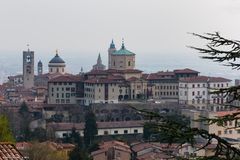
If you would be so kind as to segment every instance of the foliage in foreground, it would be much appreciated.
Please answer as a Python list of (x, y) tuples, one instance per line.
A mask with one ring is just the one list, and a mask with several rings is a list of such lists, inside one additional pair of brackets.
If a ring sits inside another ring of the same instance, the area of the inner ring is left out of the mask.
[[(186, 143), (195, 144), (195, 138), (199, 137), (206, 140), (206, 144), (198, 150), (205, 148), (209, 145), (214, 141), (217, 141), (214, 155), (210, 157), (200, 157), (194, 158), (200, 160), (231, 160), (240, 159), (240, 149), (236, 147), (232, 144), (220, 137), (205, 130), (197, 128), (192, 128), (173, 119), (169, 119), (167, 116), (161, 115), (157, 113), (149, 112), (142, 110), (139, 111), (146, 116), (151, 117), (152, 121), (153, 128), (154, 134), (159, 134), (163, 133), (168, 136), (163, 137), (170, 143), (179, 142), (182, 144)], [(229, 66), (233, 69), (240, 69), (239, 59), (240, 57), (240, 41), (227, 39), (223, 37), (217, 32), (215, 33), (208, 33), (204, 35), (201, 35), (193, 33), (193, 35), (201, 38), (207, 41), (207, 44), (205, 48), (197, 47), (189, 47), (196, 50), (205, 55), (200, 58), (214, 60), (212, 61), (222, 63), (226, 66)], [(210, 124), (215, 124), (219, 126), (226, 127), (223, 125), (227, 122), (234, 121), (236, 126), (230, 129), (235, 129), (239, 127), (240, 107), (238, 106), (234, 106), (232, 102), (240, 100), (240, 86), (234, 86), (232, 87), (219, 89), (219, 90), (212, 92), (212, 94), (219, 94), (224, 96), (230, 98), (225, 105), (231, 107), (237, 111), (235, 113), (223, 116), (223, 117), (210, 118), (206, 118), (202, 117), (199, 121)], [(156, 138), (155, 141), (159, 141)]]

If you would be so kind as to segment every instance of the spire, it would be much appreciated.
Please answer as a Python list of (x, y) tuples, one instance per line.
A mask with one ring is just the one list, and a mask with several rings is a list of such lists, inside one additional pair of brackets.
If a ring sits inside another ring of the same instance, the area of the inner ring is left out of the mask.
[(110, 45), (110, 49), (115, 49), (115, 45), (113, 39), (112, 40), (112, 41)]
[(102, 64), (101, 56), (100, 53), (99, 53), (97, 61), (97, 64)]
[(29, 46), (31, 45), (27, 44), (28, 52), (30, 52)]
[(124, 40), (122, 37), (122, 45), (121, 49), (125, 49)]
[(58, 49), (56, 49), (56, 57), (60, 56), (58, 54)]

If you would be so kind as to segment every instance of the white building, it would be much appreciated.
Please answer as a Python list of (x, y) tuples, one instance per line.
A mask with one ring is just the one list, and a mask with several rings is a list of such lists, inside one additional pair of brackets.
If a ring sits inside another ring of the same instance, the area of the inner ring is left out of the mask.
[[(122, 122), (118, 121), (120, 122), (97, 122), (98, 131), (97, 136), (119, 135), (139, 134), (142, 134), (143, 132), (143, 128), (144, 122), (142, 121), (126, 121)], [(53, 132), (56, 138), (63, 138), (68, 135), (72, 132), (72, 128), (75, 128), (77, 132), (79, 132), (81, 136), (83, 136), (84, 126), (86, 124), (82, 123), (51, 123), (47, 125), (48, 132)]]
[(224, 108), (220, 105), (225, 103), (227, 99), (228, 98), (223, 96), (225, 95), (210, 94), (210, 92), (223, 88), (226, 88), (230, 86), (231, 84), (230, 85), (231, 80), (219, 77), (218, 77), (196, 76), (198, 77), (193, 77), (183, 78), (179, 80), (179, 103), (182, 104), (186, 104), (195, 106), (199, 109), (219, 110), (223, 110)]

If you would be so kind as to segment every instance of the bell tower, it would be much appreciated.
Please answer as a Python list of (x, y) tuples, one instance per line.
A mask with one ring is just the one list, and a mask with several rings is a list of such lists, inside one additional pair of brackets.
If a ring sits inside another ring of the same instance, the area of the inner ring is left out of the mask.
[[(29, 47), (27, 51), (23, 51), (23, 84), (24, 88), (29, 89), (33, 87), (34, 85), (34, 51), (30, 51)], [(28, 45), (27, 45), (28, 47), (30, 46)]]
[(43, 73), (43, 65), (41, 61), (41, 59), (38, 63), (38, 69), (37, 67), (38, 71), (38, 75), (42, 75)]
[(112, 55), (116, 50), (115, 45), (113, 41), (113, 39), (108, 50), (108, 69), (112, 68), (111, 67), (111, 65), (112, 61), (111, 63)]

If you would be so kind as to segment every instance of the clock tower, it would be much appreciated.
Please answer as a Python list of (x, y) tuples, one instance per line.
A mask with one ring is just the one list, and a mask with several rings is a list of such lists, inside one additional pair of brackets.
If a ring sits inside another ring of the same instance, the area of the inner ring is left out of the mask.
[(28, 89), (33, 87), (34, 85), (34, 51), (30, 51), (29, 48), (27, 51), (23, 51), (23, 84), (24, 88)]

